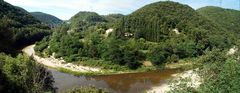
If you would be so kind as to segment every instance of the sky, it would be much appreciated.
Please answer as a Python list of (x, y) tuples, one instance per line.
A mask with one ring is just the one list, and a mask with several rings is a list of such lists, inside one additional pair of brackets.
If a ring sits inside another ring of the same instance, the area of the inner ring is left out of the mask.
[[(92, 11), (96, 12), (101, 15), (113, 14), (114, 13), (119, 13), (127, 15), (140, 8), (148, 4), (153, 3), (159, 1), (167, 1), (165, 0), (3, 0), (13, 5), (21, 7), (30, 12), (42, 12), (53, 15), (63, 20), (67, 20), (80, 11)], [(226, 8), (240, 10), (240, 0), (171, 0), (169, 1), (173, 1), (188, 5), (195, 9), (206, 6), (218, 6)]]

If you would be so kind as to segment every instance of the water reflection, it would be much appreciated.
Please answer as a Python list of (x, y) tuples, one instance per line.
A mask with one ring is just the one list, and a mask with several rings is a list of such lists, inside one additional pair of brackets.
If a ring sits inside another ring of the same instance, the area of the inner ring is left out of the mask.
[(111, 92), (116, 93), (133, 93), (140, 92), (146, 90), (151, 89), (151, 87), (158, 86), (166, 82), (166, 79), (168, 79), (172, 76), (171, 75), (179, 72), (179, 70), (167, 70), (150, 72), (136, 73), (121, 74), (109, 75), (94, 76), (88, 77), (82, 76), (78, 77), (64, 73), (62, 73), (52, 69), (49, 70), (52, 72), (55, 79), (55, 86), (59, 88), (58, 91), (59, 92), (63, 92), (69, 89), (71, 89), (75, 87), (86, 86), (92, 85), (98, 88), (104, 88)]

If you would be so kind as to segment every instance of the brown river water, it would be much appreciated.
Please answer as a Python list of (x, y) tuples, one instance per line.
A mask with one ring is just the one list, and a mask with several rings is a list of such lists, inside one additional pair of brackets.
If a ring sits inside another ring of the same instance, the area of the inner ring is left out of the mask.
[(131, 73), (118, 74), (110, 75), (90, 76), (79, 76), (79, 77), (64, 73), (51, 69), (49, 69), (52, 73), (55, 80), (55, 84), (54, 85), (59, 88), (58, 89), (57, 92), (62, 93), (63, 93), (70, 89), (83, 86), (95, 86), (96, 88), (100, 88), (108, 90), (111, 93), (136, 93), (148, 90), (151, 90), (152, 87), (160, 86), (162, 84), (166, 83), (166, 81), (170, 79), (174, 73), (175, 74), (181, 72), (180, 70), (172, 69), (168, 70), (156, 71), (149, 72)]

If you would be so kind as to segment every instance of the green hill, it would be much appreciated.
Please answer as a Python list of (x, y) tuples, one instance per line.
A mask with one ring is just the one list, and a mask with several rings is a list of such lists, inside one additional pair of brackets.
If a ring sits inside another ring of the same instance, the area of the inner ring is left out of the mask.
[(4, 17), (4, 16), (8, 17), (8, 18), (18, 22), (19, 25), (22, 25), (35, 24), (40, 22), (32, 16), (21, 8), (13, 6), (3, 1), (0, 1), (0, 8), (1, 6), (0, 11), (0, 18)]
[(56, 17), (52, 15), (40, 12), (31, 12), (31, 14), (43, 23), (44, 23), (50, 26), (50, 27), (54, 27), (62, 23), (63, 21)]
[(118, 20), (119, 20), (125, 16), (122, 14), (111, 14), (103, 16), (108, 22), (114, 22)]
[(239, 24), (240, 20), (240, 11), (231, 9), (226, 9), (218, 7), (210, 6), (206, 6), (208, 7), (204, 7), (197, 10), (198, 12), (210, 20), (214, 21), (216, 23), (220, 26), (224, 28), (229, 31), (234, 31), (238, 33), (240, 33), (240, 22)]
[(94, 12), (90, 12), (82, 11), (84, 12), (80, 12), (73, 16), (70, 20), (72, 22), (80, 21), (89, 22), (106, 22), (106, 20), (101, 16)]
[(106, 23), (107, 21), (105, 18), (94, 12), (90, 12), (82, 11), (78, 13), (72, 17), (71, 18), (70, 20), (69, 20), (71, 24), (71, 28), (75, 30), (82, 30), (86, 29), (90, 26), (96, 25), (99, 24)]
[(218, 25), (213, 21), (208, 19), (197, 12), (189, 6), (187, 5), (179, 4), (181, 3), (167, 1), (163, 2), (159, 2), (153, 3), (145, 6), (141, 8), (129, 15), (123, 18), (121, 22), (119, 22), (116, 35), (119, 37), (125, 38), (126, 33), (131, 33), (134, 38), (143, 38), (149, 41), (160, 42), (164, 42), (167, 40), (174, 38), (180, 38), (175, 35), (173, 30), (177, 30), (180, 34), (185, 36), (194, 42), (203, 44), (204, 48), (204, 49), (208, 47), (221, 46), (220, 42), (221, 40), (225, 41), (224, 37), (218, 42), (213, 41), (215, 37), (216, 38), (223, 33), (226, 33), (223, 35), (227, 35), (231, 34), (230, 32), (226, 32), (225, 29)]
[(203, 17), (190, 7), (189, 6), (174, 2), (156, 2), (158, 3), (153, 3), (145, 6), (141, 8), (124, 18), (120, 24), (121, 25), (120, 30), (121, 31), (133, 33), (136, 38), (145, 38), (146, 40), (153, 41), (158, 41), (156, 42), (162, 41), (168, 38), (173, 29), (178, 29), (180, 33), (190, 33), (191, 31), (192, 30), (197, 28), (209, 31), (209, 32), (215, 30), (217, 31), (218, 27), (209, 20)]
[(45, 36), (49, 34), (49, 28), (46, 26), (41, 24), (40, 21), (35, 18), (29, 13), (25, 10), (19, 7), (13, 6), (10, 4), (3, 1), (0, 1), (0, 43), (0, 52), (2, 51), (6, 51), (11, 52), (13, 48), (12, 47), (18, 48), (24, 45), (29, 44), (42, 39)]
[[(100, 60), (103, 62), (92, 62), (92, 64), (98, 64), (98, 66), (106, 66), (108, 69), (108, 63), (128, 67), (126, 68), (135, 69), (141, 67), (143, 61), (151, 61), (155, 66), (159, 66), (168, 62), (177, 62), (181, 59), (196, 57), (204, 54), (206, 50), (212, 50), (216, 48), (223, 50), (233, 46), (236, 38), (231, 31), (227, 31), (213, 21), (208, 19), (197, 12), (189, 6), (174, 2), (164, 1), (166, 2), (158, 2), (147, 5), (141, 8), (129, 15), (119, 18), (121, 20), (114, 22), (113, 30), (110, 34), (106, 36), (106, 29), (98, 25), (108, 23), (103, 17), (91, 12), (81, 12), (70, 19), (70, 24), (64, 24), (58, 28), (50, 38), (45, 38), (42, 42), (38, 43), (35, 50), (40, 54), (42, 53), (46, 56), (52, 55), (52, 53), (56, 53), (55, 57), (61, 57), (69, 62), (76, 62), (84, 60), (83, 64), (89, 64), (88, 60)], [(78, 28), (77, 31), (69, 33), (73, 28), (73, 27)], [(46, 47), (50, 46), (50, 48)]]

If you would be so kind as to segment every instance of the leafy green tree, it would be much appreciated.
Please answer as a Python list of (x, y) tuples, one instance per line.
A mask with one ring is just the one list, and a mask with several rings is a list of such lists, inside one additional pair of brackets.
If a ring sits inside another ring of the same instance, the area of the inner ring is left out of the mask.
[(1, 86), (7, 89), (5, 89), (1, 92), (10, 93), (14, 92), (21, 93), (32, 93), (36, 92), (53, 91), (54, 93), (53, 81), (54, 83), (51, 73), (48, 72), (44, 67), (40, 65), (35, 63), (32, 59), (22, 55), (18, 55), (17, 58), (13, 58), (2, 54), (0, 56), (0, 61), (2, 65), (0, 69), (1, 69), (1, 74), (3, 77), (3, 79), (2, 79), (6, 85)]
[(169, 55), (170, 54), (166, 51), (164, 49), (162, 46), (157, 46), (155, 47), (150, 50), (149, 57), (148, 57), (153, 64), (159, 66), (157, 65), (161, 65), (167, 62), (166, 61), (166, 60)]
[(123, 65), (125, 64), (122, 58), (123, 58), (124, 54), (123, 56), (122, 51), (119, 45), (120, 41), (117, 40), (113, 38), (111, 38), (108, 43), (108, 48), (107, 46), (108, 50), (103, 54), (103, 58), (106, 60), (112, 61), (113, 63)]
[(123, 59), (123, 60), (127, 66), (131, 69), (137, 69), (141, 64), (140, 65), (139, 61), (141, 58), (140, 59), (140, 55), (139, 51), (132, 49), (128, 48), (124, 48), (123, 54), (124, 52), (123, 56), (124, 54)]
[(13, 39), (14, 33), (10, 30), (10, 26), (12, 23), (12, 21), (5, 16), (1, 19), (0, 18), (1, 23), (0, 24), (0, 52), (5, 51), (6, 53), (6, 51), (10, 46), (11, 48), (11, 44), (12, 45), (14, 40)]
[(208, 51), (204, 53), (206, 54), (202, 56), (197, 59), (196, 65), (199, 69), (198, 73), (201, 77), (202, 81), (200, 82), (202, 83), (199, 87), (195, 88), (188, 86), (184, 85), (184, 81), (180, 82), (182, 83), (181, 85), (183, 86), (177, 86), (170, 91), (170, 93), (177, 93), (175, 92), (182, 93), (236, 93), (240, 92), (239, 86), (240, 86), (239, 78), (240, 73), (239, 69), (240, 71), (239, 58), (238, 60), (236, 56), (227, 56), (225, 52), (227, 52), (219, 49), (213, 49), (212, 51)]
[[(0, 4), (0, 22), (1, 20), (0, 27), (0, 34), (1, 32), (0, 42), (2, 43), (4, 43), (0, 45), (0, 48), (4, 48), (5, 51), (10, 52), (14, 51), (15, 48), (22, 48), (20, 47), (27, 45), (25, 44), (30, 44), (40, 40), (45, 36), (50, 34), (49, 30), (50, 30), (47, 26), (40, 23), (37, 19), (32, 16), (25, 10), (19, 7), (15, 6), (12, 5), (4, 1), (1, 1)], [(5, 41), (8, 44), (4, 44)]]

